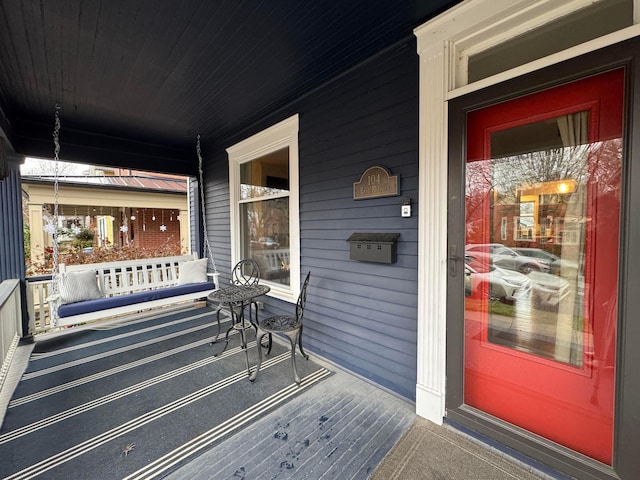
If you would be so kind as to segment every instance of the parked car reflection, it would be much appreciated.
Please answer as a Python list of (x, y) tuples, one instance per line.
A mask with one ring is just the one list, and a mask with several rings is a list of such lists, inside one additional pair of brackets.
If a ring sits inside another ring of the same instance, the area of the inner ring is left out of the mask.
[(270, 237), (261, 237), (256, 241), (251, 242), (253, 248), (274, 249), (276, 249), (281, 245)]
[[(531, 289), (531, 281), (527, 276), (517, 272), (507, 270), (488, 264), (476, 263), (473, 267), (469, 264), (465, 265), (465, 295), (474, 298), (487, 298), (505, 303), (513, 303), (519, 298), (527, 298)], [(472, 257), (469, 257), (469, 262), (473, 263)]]
[(532, 271), (546, 272), (550, 271), (550, 263), (548, 260), (525, 255), (518, 252), (514, 249), (498, 243), (492, 243), (488, 244), (470, 244), (465, 247), (466, 252), (483, 261), (501, 268), (517, 271), (521, 273), (527, 274)]
[(560, 302), (570, 294), (570, 282), (559, 276), (548, 273), (533, 270), (526, 275), (515, 271), (501, 268), (485, 260), (483, 256), (477, 257), (468, 253), (465, 256), (465, 295), (474, 298), (486, 298), (512, 304), (517, 300), (521, 306), (529, 304), (535, 309), (557, 311)]
[(570, 285), (568, 281), (561, 277), (547, 273), (531, 271), (528, 276), (532, 282), (532, 291), (531, 296), (532, 306), (536, 309), (557, 310), (561, 301), (569, 295), (570, 291)]
[(541, 259), (549, 262), (550, 273), (567, 277), (575, 275), (578, 272), (579, 266), (578, 262), (570, 260), (564, 259), (550, 252), (539, 248), (518, 247), (513, 249), (518, 253), (522, 255)]

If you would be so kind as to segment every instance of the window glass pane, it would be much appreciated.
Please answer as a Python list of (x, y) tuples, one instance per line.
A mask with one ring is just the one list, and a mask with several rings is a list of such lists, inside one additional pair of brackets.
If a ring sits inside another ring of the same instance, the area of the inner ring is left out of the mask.
[(289, 191), (289, 148), (285, 148), (261, 157), (250, 162), (245, 163), (240, 166), (241, 194), (241, 199), (256, 198), (281, 194)]
[(260, 270), (260, 275), (262, 279), (290, 286), (290, 252), (289, 211), (289, 197), (272, 199), (249, 202), (240, 204), (242, 250), (245, 258), (253, 258), (258, 263)]
[(633, 0), (609, 0), (597, 2), (575, 13), (562, 18), (475, 55), (469, 56), (468, 69), (468, 84), (476, 81), (577, 45), (633, 25)]

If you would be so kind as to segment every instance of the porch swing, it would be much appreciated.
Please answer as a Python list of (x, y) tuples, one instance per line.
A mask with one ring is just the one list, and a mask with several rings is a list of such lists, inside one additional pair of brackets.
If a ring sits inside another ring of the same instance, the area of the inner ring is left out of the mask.
[[(204, 299), (218, 287), (218, 273), (209, 242), (206, 227), (206, 214), (204, 210), (204, 194), (201, 187), (202, 212), (204, 228), (203, 258), (199, 259), (197, 254), (88, 264), (66, 265), (59, 262), (59, 249), (57, 232), (59, 199), (60, 105), (56, 105), (53, 137), (54, 143), (54, 197), (53, 220), (44, 229), (52, 235), (52, 279), (50, 289), (51, 295), (46, 299), (50, 306), (51, 328), (64, 327), (167, 306)], [(200, 183), (203, 179), (200, 140), (199, 135), (196, 148), (199, 161)], [(214, 272), (208, 272), (209, 261)], [(221, 323), (218, 317), (218, 330)]]

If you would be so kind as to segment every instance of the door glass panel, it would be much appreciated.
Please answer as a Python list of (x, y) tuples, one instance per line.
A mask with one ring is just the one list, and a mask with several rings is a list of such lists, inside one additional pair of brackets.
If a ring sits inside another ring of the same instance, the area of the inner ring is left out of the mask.
[[(500, 345), (578, 367), (582, 366), (585, 343), (584, 311), (591, 298), (585, 298), (585, 270), (587, 211), (587, 191), (592, 176), (613, 178), (620, 174), (620, 156), (601, 155), (600, 150), (620, 149), (619, 141), (587, 143), (588, 112), (579, 112), (550, 120), (495, 132), (490, 139), (491, 152), (496, 151), (502, 156), (467, 164), (467, 183), (468, 205), (483, 204), (487, 190), (489, 194), (489, 215), (495, 219), (487, 232), (484, 225), (478, 230), (469, 232), (465, 258), (470, 287), (467, 303), (470, 309), (483, 304), (476, 301), (489, 298), (489, 318), (488, 341)], [(598, 162), (596, 171), (589, 172), (588, 161), (590, 155), (602, 157), (608, 161)], [(557, 127), (544, 147), (544, 134), (553, 123)], [(564, 134), (567, 147), (559, 144)], [(481, 243), (486, 233), (489, 243)], [(574, 125), (570, 133), (567, 125)]]
[[(623, 77), (620, 70), (486, 109), (469, 114), (466, 170), (465, 322), (465, 403), (610, 465), (612, 454), (620, 196), (622, 164), (621, 107)], [(575, 99), (567, 101), (568, 91)]]

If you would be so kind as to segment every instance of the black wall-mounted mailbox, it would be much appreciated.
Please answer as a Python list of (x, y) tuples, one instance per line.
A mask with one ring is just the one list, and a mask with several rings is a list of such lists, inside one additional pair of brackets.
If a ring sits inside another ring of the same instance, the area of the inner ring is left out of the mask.
[(396, 262), (397, 254), (397, 241), (400, 236), (400, 233), (353, 233), (347, 240), (350, 245), (350, 259), (354, 260), (370, 262), (385, 263), (391, 264)]

